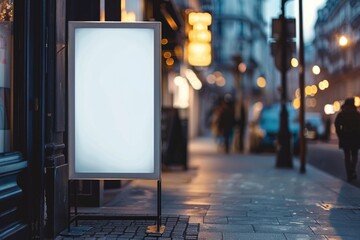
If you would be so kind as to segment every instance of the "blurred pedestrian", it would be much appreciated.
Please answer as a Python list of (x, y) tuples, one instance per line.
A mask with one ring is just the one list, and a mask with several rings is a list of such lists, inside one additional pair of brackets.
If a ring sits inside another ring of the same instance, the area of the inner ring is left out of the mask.
[(218, 130), (220, 135), (222, 136), (225, 150), (226, 154), (230, 152), (230, 148), (231, 136), (233, 129), (235, 121), (234, 117), (234, 113), (233, 104), (232, 104), (230, 99), (228, 98), (223, 98), (225, 99), (221, 102), (221, 106), (219, 114), (218, 123)]
[(358, 150), (360, 147), (360, 114), (357, 110), (354, 104), (354, 98), (347, 98), (341, 108), (341, 110), (336, 117), (335, 122), (336, 133), (338, 137), (339, 141), (339, 148), (343, 149), (344, 153), (345, 166), (347, 175), (347, 179), (349, 182), (357, 178), (356, 171), (356, 167), (358, 159)]
[(244, 103), (242, 102), (241, 101), (239, 115), (239, 120), (238, 118), (236, 122), (239, 132), (239, 143), (238, 141), (239, 147), (239, 151), (242, 152), (244, 151), (244, 140), (246, 127), (247, 121), (247, 114)]

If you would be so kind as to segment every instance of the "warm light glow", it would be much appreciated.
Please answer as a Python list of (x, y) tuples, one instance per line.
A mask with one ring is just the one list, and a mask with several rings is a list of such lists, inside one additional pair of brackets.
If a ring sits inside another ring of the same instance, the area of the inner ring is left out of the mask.
[(171, 15), (165, 10), (163, 9), (165, 8), (161, 8), (161, 10), (160, 10), (165, 18), (168, 24), (171, 28), (172, 30), (176, 31), (178, 30), (178, 26), (177, 24)]
[(295, 98), (292, 103), (292, 104), (295, 109), (299, 109), (300, 107), (300, 98)]
[(296, 98), (300, 98), (300, 90), (298, 87), (295, 91), (295, 96)]
[(297, 59), (296, 58), (292, 58), (291, 61), (291, 66), (295, 68), (298, 67), (299, 63)]
[(346, 36), (342, 35), (339, 39), (339, 45), (343, 47), (348, 45), (348, 40)]
[(188, 21), (190, 25), (193, 25), (200, 24), (210, 26), (212, 22), (212, 16), (208, 13), (192, 12), (189, 14)]
[(326, 80), (321, 81), (323, 82), (325, 89), (329, 87), (329, 82), (330, 81)]
[(174, 64), (174, 59), (173, 58), (169, 58), (167, 59), (166, 60), (166, 65), (171, 66)]
[(212, 16), (208, 13), (195, 12), (191, 12), (188, 16), (188, 21), (189, 25), (193, 28), (189, 30), (188, 35), (189, 42), (188, 47), (188, 61), (190, 65), (197, 66), (209, 66), (211, 63), (211, 32), (207, 29), (211, 24), (212, 20)]
[(169, 41), (165, 38), (164, 37), (161, 41), (162, 46), (163, 45), (166, 45), (168, 42)]
[(320, 82), (319, 82), (318, 86), (320, 90), (324, 90), (329, 87), (329, 83), (328, 80), (324, 80)]
[(334, 101), (333, 105), (331, 106), (333, 106), (333, 110), (334, 112), (338, 112), (341, 108), (341, 105), (339, 101)]
[(356, 107), (360, 107), (360, 97), (356, 96), (354, 98), (354, 103)]
[(219, 71), (215, 71), (214, 74), (216, 78), (222, 76), (222, 73)]
[(266, 79), (264, 77), (261, 77), (257, 78), (257, 83), (258, 87), (263, 88), (266, 86)]
[(305, 95), (308, 96), (313, 96), (317, 93), (318, 89), (316, 85), (312, 85), (310, 86), (306, 86), (305, 89)]
[(216, 85), (220, 87), (226, 86), (225, 85), (226, 81), (224, 77), (222, 76), (218, 77), (216, 79)]
[(334, 109), (332, 104), (326, 104), (324, 107), (324, 111), (326, 115), (334, 114), (334, 112), (335, 114)]
[(166, 50), (163, 54), (164, 58), (170, 58), (171, 56), (171, 52), (167, 51)]
[(208, 30), (206, 29), (201, 31), (195, 30), (190, 30), (189, 33), (189, 40), (192, 41), (207, 42), (211, 42), (211, 32)]
[(211, 53), (211, 48), (210, 44), (204, 44), (192, 42), (192, 43), (189, 44), (189, 54), (203, 53), (207, 54)]
[(263, 103), (261, 102), (256, 102), (253, 106), (253, 117), (254, 119), (258, 119), (260, 113), (263, 108)]
[(246, 71), (247, 67), (245, 63), (241, 63), (238, 65), (238, 69), (240, 73), (244, 73)]
[(183, 54), (183, 51), (181, 46), (177, 45), (176, 47), (175, 45), (174, 52), (175, 52), (175, 56), (179, 58), (179, 59), (182, 58)]
[(187, 79), (188, 79), (190, 83), (193, 88), (194, 89), (196, 90), (200, 90), (202, 88), (202, 84), (200, 80), (197, 76), (193, 71), (194, 70), (188, 69), (185, 71), (185, 75)]
[(191, 42), (188, 46), (188, 60), (190, 65), (197, 66), (206, 66), (210, 65), (211, 61), (211, 47), (210, 43), (204, 43)]
[(174, 80), (174, 83), (176, 86), (174, 93), (174, 100), (173, 105), (174, 107), (183, 108), (187, 108), (189, 105), (189, 88), (188, 81), (184, 78), (180, 76), (176, 76)]
[(316, 94), (318, 90), (316, 85), (312, 85), (311, 88), (311, 94), (312, 96)]
[(216, 71), (213, 73), (213, 77), (214, 75), (216, 85), (221, 87), (225, 85), (226, 81), (221, 72), (220, 71)]
[(126, 22), (132, 22), (136, 21), (136, 17), (135, 13), (130, 11), (131, 12), (128, 12), (124, 10), (124, 11), (121, 12), (121, 21)]
[(319, 66), (318, 65), (314, 65), (312, 69), (312, 72), (316, 75), (320, 74), (321, 71)]
[(179, 76), (178, 76), (174, 78), (174, 83), (176, 86), (180, 86), (183, 80), (183, 78)]
[(214, 74), (209, 74), (207, 77), (207, 82), (210, 84), (214, 84), (216, 82), (216, 78)]

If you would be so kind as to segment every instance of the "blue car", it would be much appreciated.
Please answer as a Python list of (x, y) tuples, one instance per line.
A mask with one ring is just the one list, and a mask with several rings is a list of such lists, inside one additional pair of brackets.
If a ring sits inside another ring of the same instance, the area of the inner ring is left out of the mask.
[[(276, 103), (271, 105), (263, 107), (260, 112), (257, 119), (251, 123), (249, 131), (250, 148), (250, 152), (275, 151), (277, 146), (277, 140), (280, 124), (280, 117), (281, 107), (280, 103)], [(290, 103), (287, 104), (288, 118), (288, 123), (289, 129), (291, 136), (291, 145), (293, 148), (293, 153), (297, 154), (299, 150), (299, 129), (300, 131), (298, 111), (292, 107)]]

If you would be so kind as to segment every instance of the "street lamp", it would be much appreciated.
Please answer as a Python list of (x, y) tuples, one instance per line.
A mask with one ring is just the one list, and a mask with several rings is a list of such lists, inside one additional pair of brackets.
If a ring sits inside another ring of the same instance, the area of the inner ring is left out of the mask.
[(286, 77), (288, 61), (287, 54), (287, 40), (288, 42), (287, 24), (285, 14), (285, 4), (287, 0), (281, 0), (281, 10), (282, 12), (280, 17), (281, 21), (281, 32), (280, 36), (281, 52), (281, 82), (282, 86), (281, 91), (281, 102), (280, 123), (278, 137), (278, 148), (276, 160), (276, 168), (293, 168), (291, 146), (290, 144), (291, 140), (291, 135), (289, 129), (288, 117), (287, 104), (287, 83), (286, 85), (287, 80)]
[(340, 37), (338, 42), (341, 47), (343, 47), (347, 46), (349, 42), (347, 37), (343, 35), (341, 36)]

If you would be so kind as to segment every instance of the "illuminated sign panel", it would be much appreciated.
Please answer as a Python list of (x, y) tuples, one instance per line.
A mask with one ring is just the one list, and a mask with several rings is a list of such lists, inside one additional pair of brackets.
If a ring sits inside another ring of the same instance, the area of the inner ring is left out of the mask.
[(131, 178), (160, 179), (160, 23), (149, 22), (135, 23), (107, 22), (69, 22), (69, 133), (69, 179), (108, 179)]
[(188, 49), (188, 61), (190, 65), (195, 66), (209, 66), (211, 63), (211, 32), (207, 29), (211, 24), (212, 20), (212, 16), (208, 13), (195, 12), (191, 12), (188, 16), (188, 22), (191, 27), (189, 31), (188, 36), (189, 41), (187, 49)]

